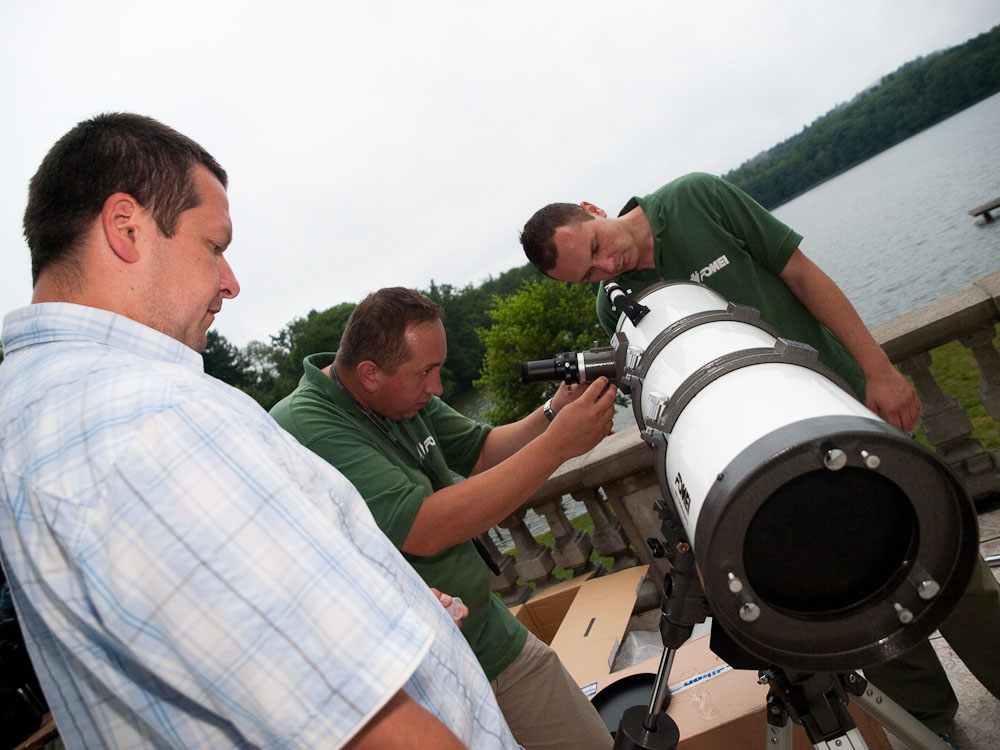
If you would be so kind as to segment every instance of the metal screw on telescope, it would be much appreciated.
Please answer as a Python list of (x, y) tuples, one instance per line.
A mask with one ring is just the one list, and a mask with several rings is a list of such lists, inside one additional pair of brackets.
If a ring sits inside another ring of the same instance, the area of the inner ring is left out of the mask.
[(755, 622), (760, 616), (760, 608), (753, 602), (747, 602), (742, 604), (739, 610), (739, 615), (740, 619), (746, 622)]
[(828, 450), (824, 456), (823, 461), (826, 468), (832, 471), (837, 471), (843, 468), (847, 462), (847, 455), (841, 450), (837, 448), (833, 448)]
[(866, 450), (862, 450), (860, 454), (867, 468), (874, 470), (880, 466), (881, 462), (879, 456), (871, 454)]
[(935, 597), (940, 592), (940, 586), (934, 579), (927, 579), (920, 583), (917, 590), (920, 597), (925, 600), (929, 600)]

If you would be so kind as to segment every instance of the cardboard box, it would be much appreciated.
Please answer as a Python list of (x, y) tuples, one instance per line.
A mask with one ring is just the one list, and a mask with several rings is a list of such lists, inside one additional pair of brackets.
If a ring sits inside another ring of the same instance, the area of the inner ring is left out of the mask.
[(511, 608), (511, 612), (537, 637), (547, 644), (551, 643), (578, 591), (592, 577), (593, 573), (586, 576), (579, 576), (542, 589), (535, 594), (526, 602)]
[(580, 586), (550, 644), (574, 679), (581, 686), (589, 684), (610, 673), (613, 660), (626, 630), (635, 601), (637, 589), (649, 566), (641, 566), (587, 581)]
[(534, 624), (528, 611), (522, 603), (521, 604), (509, 607), (509, 611), (531, 632), (537, 636)]
[[(513, 611), (538, 637), (556, 630), (550, 644), (575, 680), (597, 706), (611, 732), (616, 731), (622, 712), (631, 705), (648, 705), (660, 658), (654, 657), (611, 674), (610, 667), (626, 632), (639, 584), (647, 570), (645, 566), (590, 580), (558, 584)], [(677, 650), (669, 678), (672, 696), (667, 712), (678, 725), (681, 739), (677, 750), (730, 750), (734, 748), (769, 747), (765, 711), (768, 688), (757, 683), (757, 671), (734, 670), (710, 650), (707, 636), (690, 641)], [(853, 703), (848, 707), (870, 750), (892, 750), (881, 727)], [(802, 727), (793, 726), (794, 750), (808, 750), (812, 747)]]
[[(733, 748), (770, 747), (765, 711), (768, 688), (758, 684), (756, 671), (732, 669), (709, 649), (709, 636), (687, 642), (677, 651), (668, 681), (671, 689), (671, 700), (667, 712), (677, 725), (680, 735), (678, 750), (729, 750)], [(611, 731), (615, 731), (620, 714), (630, 705), (648, 705), (660, 659), (653, 658), (599, 679), (593, 689), (593, 700)], [(850, 702), (849, 710), (870, 750), (892, 750), (881, 726), (855, 704)], [(813, 746), (802, 727), (794, 724), (792, 733), (794, 750), (807, 750)]]

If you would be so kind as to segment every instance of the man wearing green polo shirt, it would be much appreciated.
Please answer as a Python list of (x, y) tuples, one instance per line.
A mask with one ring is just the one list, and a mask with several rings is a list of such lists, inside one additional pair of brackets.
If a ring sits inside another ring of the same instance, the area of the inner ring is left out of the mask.
[[(599, 715), (550, 649), (527, 631), (490, 590), (489, 572), (472, 541), (518, 508), (566, 460), (590, 450), (611, 431), (615, 388), (602, 378), (586, 389), (561, 387), (549, 402), (518, 422), (493, 429), (463, 416), (441, 401), (440, 371), (448, 352), (440, 307), (418, 292), (398, 287), (379, 290), (365, 298), (351, 314), (337, 352), (311, 355), (304, 360), (305, 373), (297, 388), (271, 410), (272, 416), (298, 440), (341, 471), (363, 495), (378, 525), (429, 585), (461, 598), (470, 611), (461, 628), (483, 667), (516, 740), (526, 748), (563, 748), (567, 750), (611, 747), (611, 737)], [(469, 478), (455, 484), (452, 472)]]
[[(912, 430), (920, 413), (919, 399), (882, 350), (838, 286), (799, 250), (802, 238), (738, 188), (719, 177), (696, 172), (674, 180), (648, 196), (632, 198), (614, 219), (592, 204), (552, 203), (536, 212), (526, 224), (520, 238), (526, 254), (538, 270), (554, 279), (571, 282), (616, 281), (632, 293), (664, 280), (693, 280), (707, 285), (732, 302), (753, 307), (784, 338), (807, 343), (818, 351), (820, 360), (841, 376), (868, 408), (902, 431)], [(992, 695), (1000, 697), (1000, 640), (996, 636), (1000, 615), (1000, 587), (981, 557), (965, 594), (939, 631)], [(926, 641), (898, 659), (866, 669), (866, 675), (890, 697), (939, 734), (948, 736), (959, 704), (932, 646)], [(612, 333), (619, 317), (604, 293), (597, 294), (597, 313), (604, 328)]]

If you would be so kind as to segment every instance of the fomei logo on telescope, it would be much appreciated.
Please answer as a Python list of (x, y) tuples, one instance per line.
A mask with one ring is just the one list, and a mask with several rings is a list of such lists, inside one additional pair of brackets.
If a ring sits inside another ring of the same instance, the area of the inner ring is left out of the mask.
[(729, 264), (729, 260), (725, 254), (716, 259), (712, 263), (698, 271), (691, 273), (690, 280), (696, 282), (701, 282), (705, 279)]
[(679, 472), (675, 478), (674, 482), (677, 493), (683, 505), (686, 516), (689, 513), (691, 498)]

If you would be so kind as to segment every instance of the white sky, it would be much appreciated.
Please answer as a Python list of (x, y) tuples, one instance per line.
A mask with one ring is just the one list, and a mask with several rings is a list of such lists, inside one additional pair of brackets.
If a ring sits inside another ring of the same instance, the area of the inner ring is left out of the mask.
[(921, 55), (962, 43), (1000, 23), (997, 0), (696, 0), (590, 2), (586, 0), (352, 2), (178, 0), (113, 4), (49, 0), (0, 0), (0, 314), (30, 300), (30, 263), (20, 229), (28, 181), (52, 143), (79, 121), (103, 111), (132, 111), (153, 116), (203, 144), (228, 171), (235, 239), (227, 254), (243, 287), (239, 298), (226, 304), (215, 325), (234, 344), (265, 340), (293, 319), (393, 284), (427, 289), (431, 279), (461, 288), (525, 263), (516, 235), (529, 215), (546, 202), (589, 200), (615, 213), (632, 194), (642, 194), (687, 171), (725, 172), (789, 136), (901, 65)]

